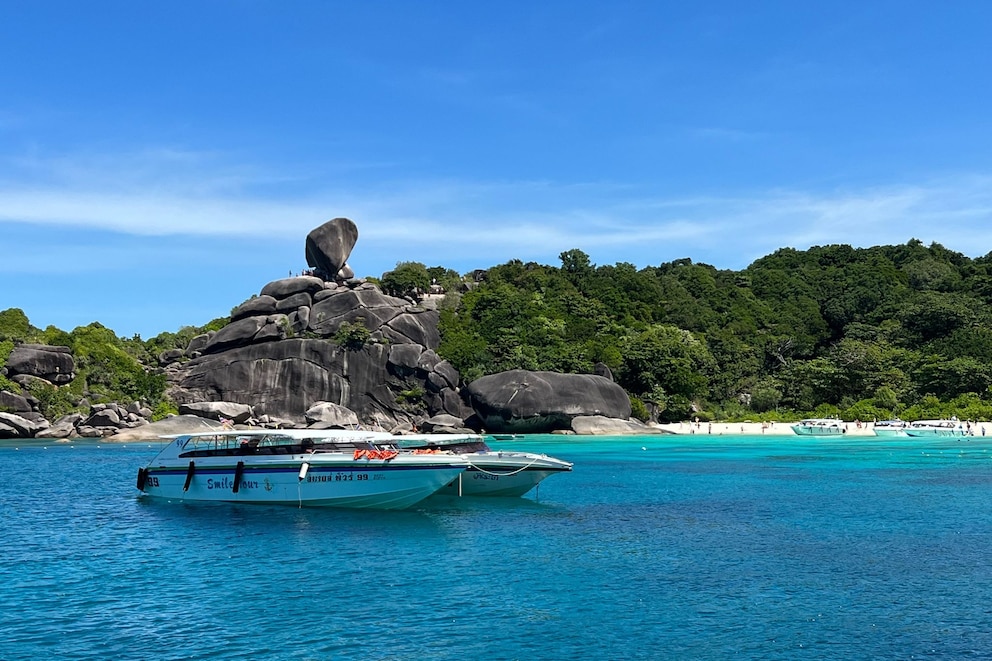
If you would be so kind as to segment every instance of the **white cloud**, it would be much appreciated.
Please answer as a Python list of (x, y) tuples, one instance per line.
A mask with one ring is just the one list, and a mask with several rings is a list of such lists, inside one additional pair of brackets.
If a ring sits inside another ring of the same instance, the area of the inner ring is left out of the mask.
[(376, 184), (344, 179), (336, 189), (315, 190), (313, 184), (251, 168), (223, 166), (218, 155), (161, 149), (117, 158), (23, 160), (11, 166), (9, 175), (0, 178), (0, 222), (92, 229), (139, 236), (255, 236), (295, 242), (327, 219), (344, 214), (358, 222), (363, 251), (389, 248), (402, 260), (403, 249), (465, 261), (475, 255), (480, 266), (515, 258), (555, 261), (561, 251), (577, 247), (590, 253), (598, 264), (626, 260), (642, 266), (685, 255), (725, 268), (739, 268), (778, 248), (844, 243), (860, 246), (902, 243), (913, 237), (976, 256), (992, 248), (992, 176), (969, 176), (858, 190), (814, 191), (757, 191), (749, 195), (660, 198), (643, 189), (609, 183), (558, 184), (551, 182), (388, 181)]

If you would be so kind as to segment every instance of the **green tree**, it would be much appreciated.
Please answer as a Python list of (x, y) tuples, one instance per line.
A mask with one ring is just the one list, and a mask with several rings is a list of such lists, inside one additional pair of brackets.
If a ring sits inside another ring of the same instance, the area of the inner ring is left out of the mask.
[(383, 291), (393, 296), (419, 296), (427, 292), (431, 283), (431, 277), (425, 265), (419, 262), (399, 262), (394, 270), (382, 274), (381, 284)]
[(371, 334), (364, 324), (363, 318), (357, 318), (355, 323), (344, 322), (340, 325), (333, 338), (334, 342), (339, 346), (352, 351), (356, 351), (361, 349), (370, 342)]
[(616, 375), (618, 382), (630, 392), (638, 395), (651, 392), (658, 387), (662, 388), (668, 396), (680, 396), (688, 400), (706, 396), (707, 378), (715, 364), (706, 346), (689, 332), (670, 326), (654, 325), (642, 331), (628, 334), (621, 339), (621, 364)]
[(10, 308), (0, 312), (0, 340), (6, 339), (24, 341), (29, 341), (34, 336), (34, 330), (24, 312), (18, 308)]

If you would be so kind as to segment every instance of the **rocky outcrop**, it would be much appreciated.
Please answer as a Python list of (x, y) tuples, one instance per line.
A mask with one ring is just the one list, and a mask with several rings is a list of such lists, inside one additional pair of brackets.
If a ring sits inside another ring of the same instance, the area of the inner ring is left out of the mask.
[(31, 412), (36, 410), (27, 397), (6, 391), (0, 391), (0, 411), (19, 414)]
[(53, 384), (60, 385), (71, 382), (75, 376), (74, 371), (74, 360), (70, 351), (69, 347), (31, 344), (22, 344), (14, 347), (6, 363), (6, 374), (13, 380), (18, 381), (17, 376), (24, 376), (40, 378)]
[(631, 408), (629, 398), (620, 386), (601, 376), (585, 374), (566, 374), (513, 370), (480, 378), (472, 382), (466, 389), (469, 400), (481, 424), (487, 431), (517, 433), (547, 433), (557, 429), (569, 429), (574, 418), (581, 416), (599, 416), (624, 420), (630, 418)]
[(578, 435), (629, 435), (652, 434), (664, 434), (671, 433), (656, 428), (650, 427), (636, 420), (623, 420), (593, 415), (595, 416), (577, 416), (571, 420), (571, 431)]
[(223, 401), (215, 401), (211, 402), (196, 402), (183, 404), (179, 408), (180, 415), (189, 415), (214, 420), (222, 423), (227, 422), (234, 424), (240, 424), (247, 423), (253, 416), (253, 408), (249, 405)]
[(37, 421), (18, 415), (10, 413), (0, 412), (0, 438), (28, 438), (33, 437), (50, 426), (48, 422), (44, 420)]
[(446, 414), (439, 414), (421, 422), (417, 429), (419, 432), (439, 434), (461, 434), (474, 433), (474, 430), (466, 427), (464, 421), (458, 417)]
[(306, 423), (310, 426), (324, 428), (340, 428), (345, 429), (358, 427), (360, 423), (355, 412), (345, 407), (329, 402), (318, 402), (305, 411)]
[[(254, 344), (196, 358), (187, 363), (180, 382), (171, 392), (174, 398), (191, 402), (222, 400), (252, 405), (257, 416), (265, 415), (306, 425), (307, 412), (318, 402), (327, 402), (347, 408), (357, 414), (359, 423), (372, 427), (390, 427), (400, 422), (410, 423), (428, 413), (447, 412), (461, 416), (465, 413), (456, 394), (453, 399), (446, 399), (444, 391), (429, 392), (426, 383), (433, 371), (417, 367), (413, 371), (396, 369), (388, 360), (392, 347), (384, 344), (370, 343), (357, 349), (346, 349), (326, 339), (291, 338), (280, 341)], [(450, 404), (454, 406), (454, 412), (443, 408)]]
[(136, 428), (123, 430), (114, 435), (109, 439), (116, 442), (151, 441), (161, 441), (162, 436), (199, 432), (206, 432), (222, 428), (222, 424), (216, 421), (190, 415), (171, 416), (171, 417)]
[[(258, 294), (233, 310), (231, 323), (197, 345), (196, 352), (184, 351), (189, 360), (173, 373), (170, 397), (183, 407), (205, 402), (225, 401), (253, 407), (254, 419), (306, 424), (361, 425), (376, 427), (412, 426), (417, 421), (441, 413), (464, 419), (472, 414), (461, 399), (459, 372), (435, 354), (440, 342), (437, 311), (419, 307), (407, 300), (385, 295), (374, 284), (341, 275), (357, 237), (357, 228), (349, 219), (337, 218), (312, 231), (306, 239), (306, 257), (315, 274), (281, 279), (265, 284)], [(203, 415), (204, 411), (180, 408)]]
[(63, 439), (70, 438), (77, 435), (76, 430), (77, 426), (83, 421), (84, 417), (81, 413), (73, 413), (60, 418), (49, 428), (44, 431), (44, 436), (48, 438)]
[[(470, 428), (499, 432), (641, 433), (638, 424), (630, 421), (630, 402), (605, 365), (596, 365), (597, 375), (573, 375), (519, 370), (483, 377), (465, 388), (455, 367), (436, 353), (440, 344), (439, 313), (414, 301), (386, 295), (373, 284), (357, 278), (347, 262), (358, 235), (354, 222), (339, 217), (311, 231), (306, 240), (306, 258), (311, 270), (302, 275), (271, 281), (233, 310), (226, 327), (194, 337), (187, 346), (159, 351), (156, 368), (169, 379), (168, 399), (177, 404), (183, 419), (265, 426), (361, 427), (399, 431), (467, 432)], [(93, 405), (87, 414), (63, 418), (50, 426), (39, 412), (39, 403), (30, 397), (0, 391), (0, 432), (0, 436), (107, 437), (122, 440), (154, 436), (151, 421), (152, 411), (136, 401), (125, 408), (115, 403)], [(74, 363), (67, 347), (20, 345), (12, 351), (4, 373), (23, 387), (69, 383), (74, 376)]]

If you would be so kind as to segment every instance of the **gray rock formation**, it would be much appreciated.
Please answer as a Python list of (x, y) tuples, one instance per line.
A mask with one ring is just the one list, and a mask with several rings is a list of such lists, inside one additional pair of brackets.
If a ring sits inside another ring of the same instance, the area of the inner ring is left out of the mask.
[(473, 433), (473, 430), (466, 428), (462, 419), (448, 414), (440, 414), (422, 421), (418, 426), (418, 432), (440, 434), (438, 433), (460, 434)]
[(597, 375), (608, 379), (612, 382), (614, 380), (612, 372), (609, 367), (605, 363), (599, 362), (594, 365), (593, 373)]
[(76, 433), (76, 428), (83, 419), (82, 414), (74, 413), (60, 418), (50, 427), (44, 431), (44, 437), (49, 438), (64, 439), (73, 437)]
[[(293, 338), (274, 342), (262, 342), (202, 356), (187, 363), (178, 386), (170, 393), (179, 402), (223, 400), (253, 405), (255, 413), (305, 424), (307, 411), (317, 402), (329, 402), (354, 411), (363, 425), (388, 428), (398, 421), (408, 421), (427, 413), (441, 412), (429, 409), (423, 396), (427, 391), (425, 384), (431, 372), (419, 369), (412, 373), (401, 373), (392, 369), (388, 360), (390, 349), (388, 345), (371, 343), (356, 350), (346, 349), (327, 339)], [(431, 401), (444, 403), (443, 399), (433, 396)], [(465, 412), (459, 409), (450, 412), (458, 416)]]
[(213, 431), (222, 427), (221, 423), (191, 415), (171, 416), (161, 421), (154, 422), (135, 428), (120, 430), (108, 439), (115, 442), (152, 441), (162, 442), (162, 436), (197, 432)]
[(0, 411), (19, 414), (31, 412), (35, 409), (29, 401), (27, 397), (6, 391), (0, 391)]
[(546, 433), (558, 429), (569, 429), (573, 419), (579, 416), (600, 416), (625, 420), (630, 417), (631, 409), (629, 398), (620, 386), (601, 376), (585, 374), (567, 374), (514, 370), (479, 378), (466, 387), (469, 402), (486, 431), (517, 433)]
[(17, 381), (16, 377), (21, 375), (44, 379), (50, 383), (59, 385), (71, 382), (75, 376), (74, 371), (74, 360), (68, 347), (30, 344), (24, 344), (14, 347), (6, 363), (7, 375), (13, 380)]
[(358, 237), (358, 231), (356, 225), (348, 218), (335, 218), (310, 232), (306, 238), (306, 260), (308, 265), (314, 268), (317, 274), (327, 280), (333, 280), (344, 267)]
[(357, 414), (348, 408), (329, 402), (318, 402), (305, 411), (305, 418), (308, 425), (323, 428), (354, 428), (360, 424)]
[(226, 401), (211, 401), (209, 402), (195, 402), (182, 404), (179, 408), (180, 415), (190, 415), (222, 422), (228, 420), (235, 424), (242, 424), (248, 422), (253, 416), (253, 408), (249, 405)]
[[(229, 324), (205, 340), (198, 336), (196, 351), (184, 351), (189, 360), (172, 373), (171, 398), (183, 407), (200, 402), (228, 401), (253, 406), (258, 420), (342, 426), (357, 424), (378, 428), (410, 426), (416, 420), (443, 413), (463, 420), (472, 414), (459, 395), (460, 378), (453, 366), (435, 354), (440, 341), (437, 312), (419, 307), (406, 300), (385, 295), (374, 285), (359, 279), (340, 277), (352, 272), (344, 266), (358, 236), (352, 221), (338, 218), (310, 232), (306, 245), (307, 261), (321, 277), (310, 275), (280, 279), (264, 285), (259, 294), (236, 308)], [(317, 403), (327, 403), (323, 410), (310, 411)], [(181, 408), (202, 415), (203, 411)]]
[(191, 339), (190, 342), (185, 351), (185, 355), (188, 357), (197, 357), (208, 343), (215, 333), (215, 331), (210, 331), (210, 332), (198, 335)]
[(630, 435), (653, 434), (672, 434), (669, 432), (648, 426), (635, 419), (623, 420), (594, 415), (595, 416), (576, 416), (571, 423), (571, 430), (577, 435)]
[(185, 353), (184, 349), (170, 349), (162, 352), (158, 355), (158, 361), (160, 365), (164, 366), (178, 361), (184, 357)]
[(116, 410), (109, 408), (94, 411), (86, 420), (83, 424), (87, 426), (96, 427), (119, 427), (122, 420), (121, 417)]
[(237, 321), (246, 317), (271, 314), (276, 311), (276, 299), (268, 295), (261, 295), (252, 298), (244, 302), (233, 310), (230, 318), (232, 322)]
[(28, 438), (33, 437), (50, 426), (48, 422), (44, 420), (36, 421), (11, 413), (0, 412), (0, 438)]
[(270, 282), (263, 287), (258, 298), (272, 298), (277, 304), (281, 300), (289, 299), (298, 294), (314, 295), (324, 289), (325, 283), (321, 278), (310, 276), (297, 276)]

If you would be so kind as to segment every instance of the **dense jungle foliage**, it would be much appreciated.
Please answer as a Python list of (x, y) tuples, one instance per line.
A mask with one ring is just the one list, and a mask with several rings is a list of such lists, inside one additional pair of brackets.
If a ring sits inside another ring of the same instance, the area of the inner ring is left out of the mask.
[(166, 377), (158, 367), (157, 357), (163, 350), (186, 347), (192, 337), (207, 330), (220, 328), (227, 322), (226, 318), (215, 320), (203, 327), (186, 327), (175, 333), (163, 333), (145, 342), (137, 335), (132, 338), (118, 338), (114, 332), (97, 322), (66, 332), (51, 325), (43, 330), (33, 327), (22, 309), (12, 308), (0, 312), (0, 369), (4, 366), (16, 343), (31, 343), (70, 347), (74, 358), (76, 377), (71, 383), (59, 387), (36, 382), (23, 389), (0, 374), (0, 389), (19, 393), (26, 392), (39, 400), (41, 412), (50, 421), (72, 411), (88, 412), (87, 403), (116, 402), (122, 403), (141, 402), (154, 409), (156, 419), (176, 411), (176, 407), (165, 399)]
[[(378, 280), (386, 293), (415, 296), (438, 284), (448, 292), (440, 307), (442, 342), (439, 353), (453, 363), (466, 381), (513, 368), (589, 373), (602, 362), (631, 397), (635, 415), (645, 420), (723, 419), (786, 420), (811, 415), (866, 420), (896, 416), (911, 419), (957, 416), (963, 419), (992, 420), (992, 253), (977, 259), (914, 240), (904, 245), (856, 249), (846, 245), (780, 250), (739, 271), (721, 270), (684, 259), (640, 269), (627, 263), (596, 267), (580, 249), (562, 253), (560, 267), (515, 261), (490, 268), (478, 282), (443, 267), (405, 261)], [(227, 317), (148, 339), (122, 339), (98, 323), (65, 332), (53, 327), (35, 329), (19, 308), (0, 312), (0, 368), (17, 341), (70, 346), (76, 360), (77, 380), (62, 388), (31, 386), (49, 420), (86, 402), (142, 400), (162, 415), (175, 408), (164, 399), (165, 381), (156, 357), (167, 349), (184, 348), (194, 335), (225, 326)], [(0, 389), (21, 390), (0, 375)]]
[(867, 420), (898, 415), (910, 420), (955, 415), (964, 419), (992, 419), (992, 254), (976, 259), (915, 240), (903, 245), (856, 249), (846, 245), (780, 250), (739, 271), (721, 270), (684, 259), (640, 269), (628, 263), (596, 267), (582, 250), (562, 252), (560, 268), (514, 260), (488, 270), (484, 280), (461, 297), (459, 306), (442, 309), (442, 354), (460, 370), (465, 380), (513, 368), (592, 373), (595, 363), (604, 363), (633, 399), (635, 415), (669, 421), (690, 419), (790, 419), (809, 414)]

